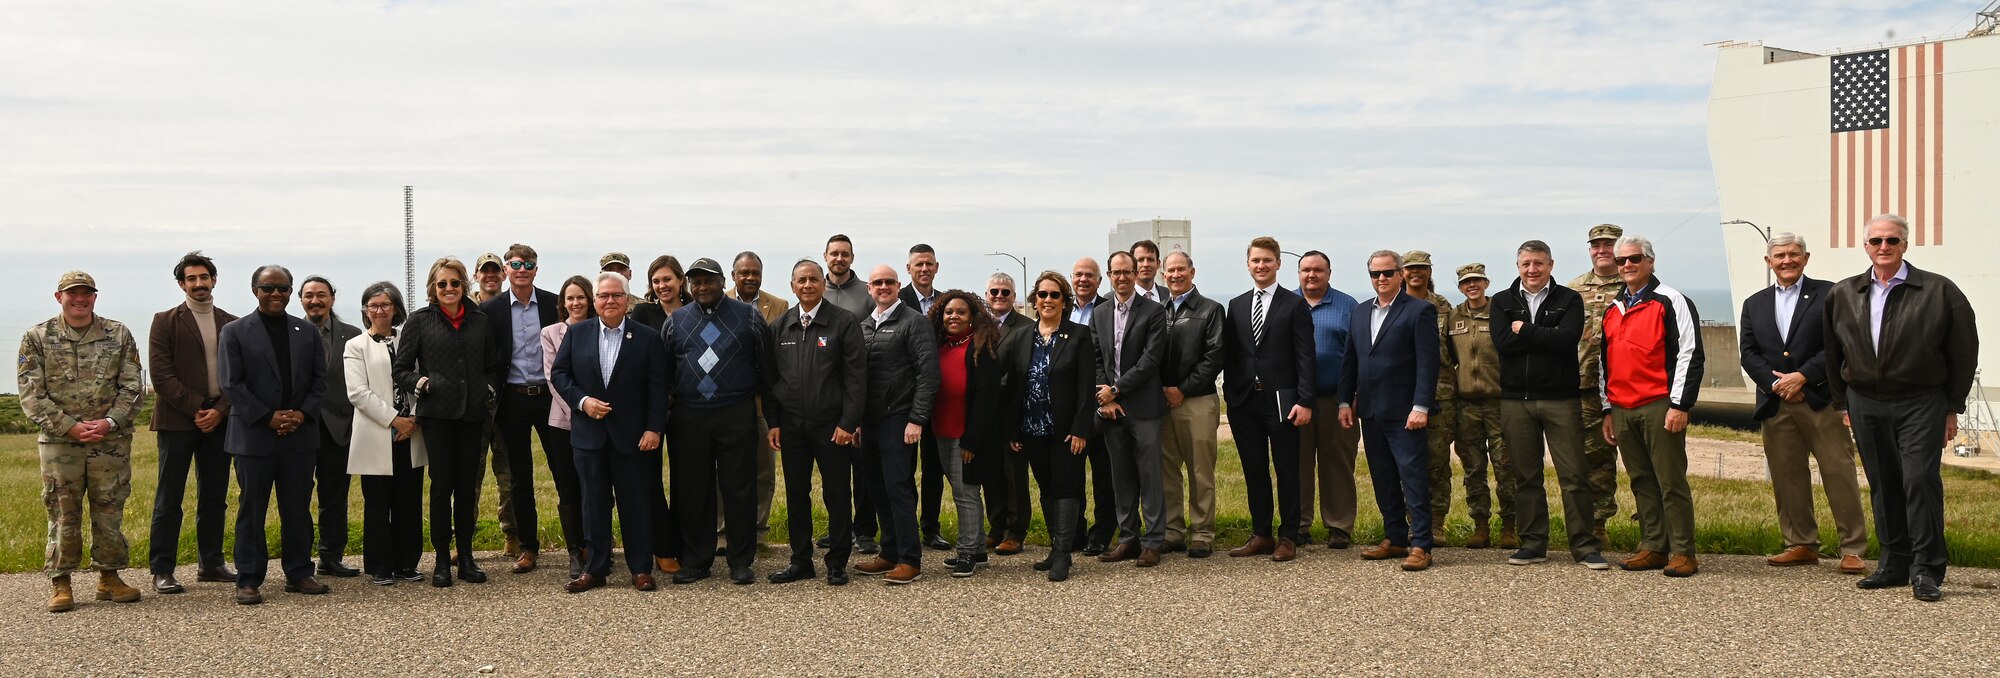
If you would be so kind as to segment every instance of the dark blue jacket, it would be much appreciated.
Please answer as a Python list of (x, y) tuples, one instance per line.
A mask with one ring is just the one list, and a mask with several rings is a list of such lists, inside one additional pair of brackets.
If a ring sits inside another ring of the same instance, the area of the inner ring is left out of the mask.
[(672, 397), (676, 403), (706, 409), (724, 407), (761, 394), (772, 367), (770, 328), (756, 308), (742, 302), (724, 297), (710, 311), (693, 302), (685, 305), (671, 315), (665, 343), (673, 374)]
[(1440, 366), (1440, 354), (1436, 307), (1426, 301), (1399, 292), (1379, 332), (1371, 338), (1374, 300), (1358, 303), (1352, 314), (1339, 401), (1350, 404), (1357, 418), (1403, 420), (1417, 405), (1436, 410), (1436, 389)]
[[(325, 391), (327, 365), (318, 330), (304, 319), (286, 315), (293, 392), (283, 394), (275, 349), (258, 313), (253, 312), (222, 327), (218, 332), (218, 369), (222, 392), (231, 403), (224, 449), (231, 455), (268, 457), (276, 452), (309, 452), (319, 448), (320, 404)], [(271, 414), (279, 409), (295, 409), (305, 414), (305, 421), (291, 433), (281, 437), (267, 425)], [(297, 407), (287, 408), (285, 403), (297, 403)]]
[[(572, 419), (571, 443), (580, 450), (609, 450), (626, 454), (638, 454), (639, 439), (648, 431), (665, 436), (671, 370), (659, 333), (626, 317), (623, 325), (624, 336), (608, 385), (602, 377), (599, 343), (604, 327), (600, 319), (590, 319), (571, 326), (550, 367), (550, 383), (575, 414)], [(582, 403), (587, 396), (608, 404), (613, 410), (602, 421), (585, 415)]]

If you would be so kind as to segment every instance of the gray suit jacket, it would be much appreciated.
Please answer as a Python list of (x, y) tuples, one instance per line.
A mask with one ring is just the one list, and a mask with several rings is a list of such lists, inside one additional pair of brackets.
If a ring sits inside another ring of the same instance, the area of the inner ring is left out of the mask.
[(1122, 361), (1115, 358), (1120, 353), (1115, 345), (1116, 299), (1110, 298), (1096, 308), (1091, 321), (1091, 329), (1098, 345), (1095, 384), (1100, 385), (1116, 385), (1119, 391), (1116, 400), (1130, 417), (1149, 419), (1165, 416), (1167, 410), (1162, 385), (1162, 369), (1167, 351), (1166, 307), (1135, 295), (1128, 316), (1128, 325), (1123, 334)]
[(344, 364), (344, 348), (348, 342), (362, 333), (358, 328), (339, 320), (338, 315), (329, 315), (330, 324), (328, 328), (319, 331), (321, 343), (325, 350), (328, 369), (326, 373), (326, 392), (335, 393), (336, 397), (322, 399), (319, 414), (320, 423), (336, 444), (347, 445), (350, 439), (353, 414), (353, 406), (345, 396), (347, 392)]

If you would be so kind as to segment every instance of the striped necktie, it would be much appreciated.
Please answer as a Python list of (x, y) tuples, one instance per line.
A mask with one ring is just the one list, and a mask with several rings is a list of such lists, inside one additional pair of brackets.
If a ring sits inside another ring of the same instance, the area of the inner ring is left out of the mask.
[(1267, 292), (1263, 290), (1258, 290), (1253, 305), (1252, 321), (1253, 345), (1261, 345), (1264, 328), (1265, 311), (1264, 298)]

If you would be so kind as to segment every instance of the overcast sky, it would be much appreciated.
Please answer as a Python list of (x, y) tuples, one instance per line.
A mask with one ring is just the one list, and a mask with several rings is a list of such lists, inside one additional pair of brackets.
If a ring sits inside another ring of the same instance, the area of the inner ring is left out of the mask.
[[(545, 284), (592, 269), (603, 251), (722, 258), (753, 248), (778, 270), (841, 231), (856, 239), (860, 265), (897, 263), (911, 242), (931, 242), (942, 257), (941, 286), (975, 288), (992, 270), (1019, 270), (992, 250), (1026, 255), (1035, 271), (1106, 252), (1107, 232), (1119, 219), (1192, 218), (1200, 285), (1218, 298), (1247, 288), (1240, 250), (1256, 234), (1333, 254), (1336, 287), (1365, 291), (1362, 257), (1376, 248), (1431, 250), (1441, 269), (1482, 260), (1506, 283), (1514, 245), (1529, 237), (1552, 241), (1561, 278), (1581, 271), (1587, 227), (1607, 220), (1656, 239), (1662, 277), (1688, 290), (1725, 287), (1704, 123), (1716, 41), (1740, 39), (1811, 51), (1966, 30), (1980, 2), (1286, 2), (804, 1), (700, 2), (78, 3), (10, 0), (0, 33), (0, 229), (16, 261), (17, 292), (0, 299), (0, 334), (13, 337), (57, 311), (50, 292), (61, 271), (81, 267), (99, 279), (102, 315), (132, 323), (142, 343), (151, 314), (181, 301), (169, 273), (180, 252), (200, 248), (219, 259), (225, 309), (250, 312), (249, 271), (271, 261), (358, 292), (368, 281), (402, 278), (402, 185), (417, 186), (418, 264), (529, 243), (541, 250)], [(359, 299), (342, 296), (336, 311), (357, 319)]]

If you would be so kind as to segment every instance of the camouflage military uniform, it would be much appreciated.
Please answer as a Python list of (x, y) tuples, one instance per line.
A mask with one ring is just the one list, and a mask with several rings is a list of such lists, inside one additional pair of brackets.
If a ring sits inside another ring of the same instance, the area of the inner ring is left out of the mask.
[[(1475, 522), (1484, 523), (1491, 517), (1494, 498), (1497, 494), (1499, 512), (1505, 522), (1512, 523), (1514, 476), (1502, 432), (1499, 411), (1499, 361), (1489, 328), (1492, 304), (1490, 300), (1485, 307), (1474, 309), (1464, 302), (1451, 309), (1446, 322), (1447, 337), (1457, 358), (1457, 388), (1458, 426), (1456, 432), (1457, 453), (1464, 471), (1469, 513)], [(1486, 484), (1486, 468), (1493, 470), (1494, 491), (1490, 493)]]
[[(1433, 290), (1425, 299), (1438, 310), (1441, 357), (1436, 392), (1437, 406), (1429, 413), (1426, 433), (1429, 451), (1431, 500), (1433, 512), (1441, 514), (1449, 511), (1452, 499), (1451, 480), (1451, 452), (1460, 416), (1459, 404), (1456, 399), (1458, 361), (1450, 342), (1444, 332), (1447, 320), (1453, 308), (1450, 301)], [(1434, 525), (1434, 532), (1441, 537), (1443, 525)]]
[[(498, 507), (497, 518), (503, 535), (512, 549), (517, 537), (513, 500), (513, 479), (506, 455), (495, 437), (496, 429), (497, 398), (489, 398), (487, 402), (488, 415), (482, 429), (481, 451), (488, 456), (495, 481)], [(475, 288), (468, 296), (474, 308), (485, 301), (485, 295)], [(499, 256), (489, 253), (480, 257), (477, 266), (483, 267), (490, 260), (494, 263), (500, 263)], [(509, 558), (517, 556), (517, 552), (507, 554)]]
[(1617, 465), (1617, 450), (1602, 438), (1603, 404), (1600, 395), (1600, 351), (1605, 311), (1623, 286), (1623, 281), (1616, 275), (1600, 276), (1592, 272), (1587, 272), (1570, 281), (1567, 286), (1579, 294), (1585, 306), (1586, 324), (1579, 348), (1580, 386), (1586, 395), (1580, 399), (1579, 409), (1583, 422), (1585, 457), (1590, 468), (1589, 481), (1597, 497), (1593, 513), (1595, 519), (1602, 521), (1616, 515)]
[[(131, 442), (142, 395), (142, 375), (136, 342), (124, 324), (99, 317), (81, 331), (69, 327), (60, 315), (26, 331), (19, 350), (18, 385), (22, 410), (41, 430), (38, 447), (49, 526), (44, 572), (52, 578), (66, 575), (81, 566), (81, 525), (87, 497), (91, 526), (91, 567), (100, 571), (116, 571), (129, 565), (128, 543), (121, 530), (125, 503), (131, 491)], [(69, 437), (69, 430), (77, 423), (109, 418), (114, 428), (100, 441), (85, 443)]]

